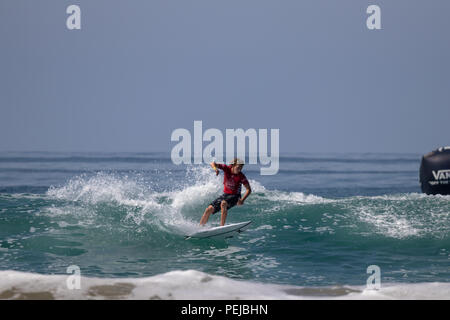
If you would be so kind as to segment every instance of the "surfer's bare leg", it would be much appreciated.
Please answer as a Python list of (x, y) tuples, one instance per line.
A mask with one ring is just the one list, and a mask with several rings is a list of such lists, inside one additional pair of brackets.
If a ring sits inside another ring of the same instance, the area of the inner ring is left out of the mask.
[(210, 216), (213, 212), (214, 211), (214, 207), (211, 205), (209, 205), (205, 210), (205, 211), (200, 221), (200, 225), (205, 225), (207, 222)]
[(227, 213), (228, 203), (224, 200), (222, 200), (221, 205), (221, 226), (224, 226), (226, 221)]

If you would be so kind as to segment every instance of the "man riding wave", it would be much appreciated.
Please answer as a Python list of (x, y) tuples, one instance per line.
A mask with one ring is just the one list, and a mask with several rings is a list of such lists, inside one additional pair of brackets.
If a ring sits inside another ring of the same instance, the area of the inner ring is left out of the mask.
[[(224, 172), (224, 179), (223, 183), (224, 185), (223, 194), (216, 199), (206, 208), (200, 221), (200, 225), (205, 225), (211, 215), (221, 210), (221, 226), (225, 225), (228, 210), (237, 204), (243, 206), (244, 202), (251, 193), (251, 187), (245, 175), (241, 171), (244, 165), (243, 161), (237, 158), (235, 158), (230, 165), (220, 164), (213, 162), (209, 165), (216, 171), (217, 176), (219, 173), (219, 169)], [(241, 199), (241, 185), (245, 185), (246, 191), (243, 197)]]

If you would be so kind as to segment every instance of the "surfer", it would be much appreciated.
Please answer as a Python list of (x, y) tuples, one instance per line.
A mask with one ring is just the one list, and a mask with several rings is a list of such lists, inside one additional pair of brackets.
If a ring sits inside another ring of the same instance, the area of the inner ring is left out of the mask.
[[(219, 169), (224, 172), (224, 185), (223, 194), (212, 202), (210, 204), (206, 209), (200, 221), (200, 225), (205, 225), (211, 215), (221, 210), (221, 226), (225, 225), (228, 209), (236, 205), (243, 205), (245, 201), (251, 192), (251, 187), (245, 175), (241, 171), (244, 165), (243, 161), (237, 158), (235, 158), (229, 166), (224, 164), (218, 164), (213, 161), (210, 165), (215, 171), (217, 176), (219, 173)], [(242, 183), (246, 189), (245, 195), (241, 198), (241, 187)]]

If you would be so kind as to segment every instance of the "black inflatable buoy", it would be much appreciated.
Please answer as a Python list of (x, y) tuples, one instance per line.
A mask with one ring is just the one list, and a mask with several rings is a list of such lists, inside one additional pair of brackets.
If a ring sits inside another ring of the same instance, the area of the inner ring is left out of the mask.
[(420, 180), (422, 192), (429, 194), (433, 194), (450, 195), (450, 147), (442, 147), (425, 155), (422, 158), (420, 169)]

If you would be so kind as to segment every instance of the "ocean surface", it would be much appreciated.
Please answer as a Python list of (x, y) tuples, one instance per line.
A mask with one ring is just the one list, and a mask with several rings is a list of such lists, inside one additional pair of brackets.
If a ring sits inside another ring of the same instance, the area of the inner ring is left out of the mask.
[[(421, 154), (319, 154), (301, 153), (280, 155), (280, 171), (275, 176), (261, 176), (258, 165), (246, 165), (243, 171), (249, 179), (253, 192), (243, 206), (235, 207), (229, 211), (227, 222), (253, 221), (247, 230), (236, 237), (229, 239), (185, 240), (185, 235), (200, 229), (198, 224), (205, 207), (221, 193), (223, 174), (217, 177), (208, 165), (174, 165), (167, 153), (85, 153), (1, 152), (0, 157), (0, 298), (57, 298), (192, 299), (301, 299), (305, 298), (346, 299), (408, 299), (425, 298), (450, 299), (450, 196), (428, 196), (420, 193), (418, 177)], [(374, 289), (366, 284), (372, 275), (367, 268), (374, 265), (379, 267), (379, 289)], [(81, 284), (79, 289), (68, 286), (72, 274), (69, 265), (80, 269)], [(213, 227), (219, 225), (220, 213), (211, 217), (208, 224)]]

